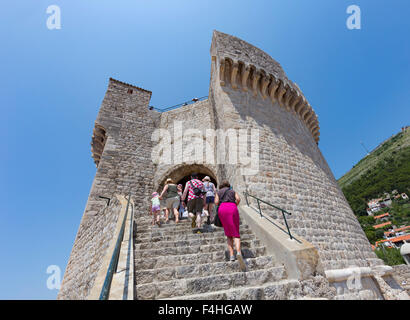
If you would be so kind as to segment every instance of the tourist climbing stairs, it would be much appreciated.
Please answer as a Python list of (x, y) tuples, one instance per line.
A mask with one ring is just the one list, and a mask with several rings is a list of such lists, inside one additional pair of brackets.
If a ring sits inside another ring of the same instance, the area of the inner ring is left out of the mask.
[(241, 223), (240, 228), (242, 252), (246, 265), (246, 272), (241, 271), (238, 261), (230, 262), (223, 228), (216, 228), (198, 234), (192, 229), (190, 220), (182, 220), (178, 225), (171, 221), (167, 224), (162, 224), (161, 227), (151, 225), (151, 220), (147, 217), (138, 217), (136, 221), (136, 226), (134, 230), (135, 298), (140, 300), (147, 299), (290, 299), (295, 297), (292, 288), (296, 290), (300, 285), (297, 280), (288, 280), (284, 266), (277, 264), (272, 256), (266, 254), (266, 249), (256, 237), (248, 226)]

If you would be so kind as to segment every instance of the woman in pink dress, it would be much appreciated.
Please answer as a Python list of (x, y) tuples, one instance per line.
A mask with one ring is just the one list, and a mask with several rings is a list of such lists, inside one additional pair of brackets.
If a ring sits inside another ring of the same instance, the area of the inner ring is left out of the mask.
[(218, 215), (224, 229), (225, 234), (227, 238), (228, 247), (230, 255), (230, 261), (235, 261), (235, 257), (234, 252), (233, 245), (235, 245), (236, 251), (236, 259), (238, 260), (241, 270), (245, 272), (246, 268), (241, 252), (239, 228), (239, 214), (237, 206), (240, 202), (240, 197), (235, 191), (231, 189), (229, 182), (225, 180), (221, 183), (219, 191), (215, 194), (215, 204), (218, 205), (219, 203)]

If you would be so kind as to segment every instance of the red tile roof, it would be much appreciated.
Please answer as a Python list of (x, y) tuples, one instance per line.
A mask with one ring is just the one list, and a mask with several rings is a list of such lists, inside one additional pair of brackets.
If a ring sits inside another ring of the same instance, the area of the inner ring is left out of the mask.
[(388, 212), (377, 216), (374, 216), (374, 219), (378, 219), (386, 216), (389, 216), (389, 213)]
[(400, 236), (390, 239), (389, 239), (378, 241), (375, 243), (376, 247), (379, 243), (386, 242), (397, 242), (406, 240), (410, 240), (410, 234), (406, 235)]
[(409, 229), (410, 229), (410, 226), (406, 226), (404, 227), (399, 228), (395, 229), (394, 229), (391, 231), (384, 232), (385, 235), (397, 232), (403, 231)]
[(388, 222), (376, 225), (375, 225), (372, 227), (376, 229), (381, 228), (385, 226), (393, 224), (390, 222), (392, 221), (388, 221)]

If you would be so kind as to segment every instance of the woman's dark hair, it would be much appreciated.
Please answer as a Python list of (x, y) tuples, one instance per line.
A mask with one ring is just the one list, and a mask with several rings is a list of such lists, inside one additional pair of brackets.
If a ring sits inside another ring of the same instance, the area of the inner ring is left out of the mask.
[(197, 179), (198, 178), (198, 174), (196, 173), (192, 173), (191, 176), (192, 179)]
[(228, 180), (223, 180), (220, 185), (219, 188), (220, 189), (227, 187), (229, 188), (230, 186), (230, 184)]

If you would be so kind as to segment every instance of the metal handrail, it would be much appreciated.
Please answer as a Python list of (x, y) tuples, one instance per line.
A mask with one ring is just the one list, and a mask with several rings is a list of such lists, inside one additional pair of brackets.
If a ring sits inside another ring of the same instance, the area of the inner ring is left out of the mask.
[(150, 110), (155, 110), (159, 112), (163, 112), (178, 108), (182, 106), (186, 106), (187, 105), (192, 104), (199, 101), (205, 100), (209, 96), (203, 96), (205, 97), (196, 98), (192, 99), (192, 100), (181, 103), (170, 107), (159, 109), (161, 108), (151, 107), (150, 106)]
[[(130, 269), (131, 263), (131, 252), (133, 249), (133, 239), (134, 211), (134, 206), (135, 205), (131, 204), (131, 214), (130, 225), (129, 234), (130, 232), (129, 239), (129, 243), (127, 259), (127, 266), (128, 266), (125, 277), (125, 282), (123, 294), (123, 299), (126, 300), (128, 299), (128, 288), (130, 284), (129, 283), (129, 273), (134, 271)], [(135, 297), (134, 292), (134, 286), (135, 285), (131, 284), (132, 288), (132, 298), (134, 298)]]
[(120, 253), (121, 243), (123, 238), (125, 227), (125, 223), (128, 215), (128, 211), (131, 197), (131, 192), (128, 199), (126, 210), (125, 214), (119, 234), (117, 238), (116, 244), (110, 262), (106, 275), (100, 295), (99, 300), (107, 300), (109, 296), (110, 289), (113, 277), (113, 275), (117, 268)]
[(262, 219), (263, 215), (262, 210), (261, 211), (260, 204), (261, 202), (274, 208), (282, 212), (283, 219), (284, 219), (287, 230), (291, 240), (293, 237), (290, 231), (285, 214), (291, 215), (291, 213), (270, 203), (263, 200), (255, 196), (251, 195), (246, 191), (244, 193), (247, 205), (248, 206), (250, 207), (248, 199), (248, 196), (253, 198), (257, 200), (258, 208), (259, 213)]

